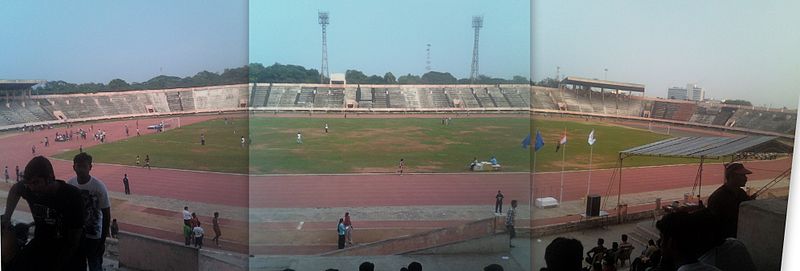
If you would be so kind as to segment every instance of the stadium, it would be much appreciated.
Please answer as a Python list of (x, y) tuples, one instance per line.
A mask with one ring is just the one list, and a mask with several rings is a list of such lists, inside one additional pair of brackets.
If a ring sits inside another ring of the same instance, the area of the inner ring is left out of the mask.
[[(41, 81), (0, 80), (4, 106), (0, 106), (0, 146), (4, 147), (3, 167), (23, 166), (35, 154), (52, 158), (58, 176), (72, 176), (71, 157), (81, 150), (95, 156), (93, 175), (104, 181), (111, 192), (113, 213), (124, 233), (110, 254), (131, 268), (157, 254), (168, 250), (175, 257), (193, 257), (201, 265), (225, 269), (246, 266), (270, 271), (302, 256), (357, 256), (415, 255), (419, 257), (508, 253), (503, 216), (492, 212), (495, 190), (520, 203), (518, 228), (532, 240), (508, 266), (539, 267), (534, 238), (629, 221), (654, 220), (667, 202), (694, 203), (707, 197), (723, 180), (719, 164), (732, 156), (705, 160), (705, 172), (694, 157), (635, 157), (622, 162), (621, 151), (675, 137), (764, 137), (768, 140), (737, 151), (777, 154), (768, 158), (749, 155), (746, 163), (755, 173), (747, 186), (754, 190), (765, 187), (762, 198), (786, 197), (789, 181), (771, 182), (792, 164), (785, 145), (794, 135), (797, 110), (738, 106), (719, 103), (681, 101), (644, 97), (644, 85), (566, 77), (558, 88), (518, 85), (352, 85), (262, 83), (203, 87), (53, 95), (31, 95), (31, 87)], [(175, 225), (183, 205), (197, 211), (203, 221), (210, 221), (212, 212), (221, 212), (222, 244), (197, 253), (181, 248), (182, 234)], [(337, 251), (331, 224), (346, 212), (353, 214), (356, 245)], [(586, 216), (586, 195), (600, 195), (605, 216)], [(499, 160), (499, 171), (474, 172), (469, 169), (473, 160), (488, 161), (492, 156)], [(630, 229), (635, 242), (644, 243), (653, 236), (645, 225)], [(465, 267), (490, 264), (494, 260), (463, 256), (454, 261)], [(537, 150), (520, 142), (541, 132), (545, 146)], [(80, 130), (107, 134), (104, 142), (73, 136)], [(549, 198), (558, 202), (556, 208), (536, 208), (534, 201)], [(131, 179), (132, 195), (124, 195), (121, 179), (124, 173)], [(591, 147), (583, 142), (592, 130), (599, 140)], [(151, 157), (151, 169), (141, 166), (136, 156)], [(55, 142), (55, 133), (71, 135), (69, 141)], [(570, 139), (561, 151), (554, 151), (563, 137)], [(398, 160), (405, 159), (404, 174), (398, 174)], [(145, 129), (162, 123), (164, 130)], [(46, 136), (53, 142), (45, 148), (43, 140)], [(7, 191), (13, 182), (0, 184)]]

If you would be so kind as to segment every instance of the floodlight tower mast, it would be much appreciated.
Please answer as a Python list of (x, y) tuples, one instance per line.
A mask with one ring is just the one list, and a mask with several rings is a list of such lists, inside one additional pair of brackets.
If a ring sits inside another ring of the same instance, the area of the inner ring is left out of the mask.
[(474, 41), (473, 54), (470, 79), (473, 84), (478, 77), (478, 70), (479, 64), (478, 66), (479, 52), (478, 48), (479, 46), (479, 32), (483, 25), (483, 16), (473, 16), (472, 22), (472, 26), (474, 29)]
[(321, 26), (322, 32), (322, 62), (320, 72), (320, 83), (325, 84), (325, 78), (331, 78), (328, 69), (328, 65), (327, 42), (327, 34), (326, 29), (329, 22), (329, 12), (318, 12), (318, 21)]
[(426, 61), (426, 70), (427, 72), (431, 71), (431, 65), (430, 54), (431, 44), (427, 44), (426, 54), (427, 52)]

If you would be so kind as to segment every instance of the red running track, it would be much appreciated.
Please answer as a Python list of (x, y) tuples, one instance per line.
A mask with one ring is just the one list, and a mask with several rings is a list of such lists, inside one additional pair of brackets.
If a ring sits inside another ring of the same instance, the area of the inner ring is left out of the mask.
[[(559, 196), (561, 173), (537, 173), (533, 181), (529, 173), (482, 174), (475, 173), (453, 174), (359, 175), (326, 175), (252, 176), (154, 168), (150, 170), (143, 168), (117, 165), (95, 164), (92, 174), (105, 182), (110, 191), (123, 192), (122, 177), (125, 172), (129, 176), (132, 193), (197, 202), (220, 204), (239, 207), (268, 208), (356, 207), (393, 206), (456, 205), (492, 205), (497, 190), (503, 190), (507, 202), (514, 198), (527, 205), (529, 197)], [(31, 157), (31, 145), (37, 145), (37, 154), (51, 155), (71, 149), (77, 149), (79, 145), (89, 147), (100, 143), (91, 139), (66, 142), (54, 142), (55, 131), (64, 132), (64, 128), (54, 129), (21, 134), (0, 139), (3, 154), (0, 158), (0, 166), (9, 165), (10, 176), (14, 178), (14, 165), (20, 165), (21, 170)], [(697, 165), (680, 165), (659, 167), (627, 168), (623, 170), (623, 194), (684, 188), (689, 192), (694, 182)], [(588, 171), (564, 173), (564, 200), (576, 200), (586, 195)], [(747, 166), (755, 172), (750, 179), (769, 179), (792, 165), (790, 158), (781, 160), (747, 162)], [(107, 141), (124, 140), (124, 124), (128, 124), (131, 134), (135, 135), (135, 119), (94, 124), (94, 129), (102, 129), (108, 133)], [(613, 170), (593, 170), (592, 175), (592, 193), (606, 195)], [(704, 184), (720, 184), (722, 180), (722, 170), (720, 164), (708, 164), (704, 173)], [(71, 161), (53, 160), (58, 178), (66, 179), (74, 175)], [(183, 125), (220, 117), (215, 116), (180, 117)], [(141, 128), (159, 122), (155, 120), (139, 120), (140, 130), (143, 134), (155, 132)], [(88, 131), (90, 124), (82, 124), (72, 127), (73, 132), (81, 128)], [(50, 147), (45, 148), (41, 142), (45, 135), (50, 137)], [(617, 189), (615, 183), (610, 195), (616, 195)], [(533, 194), (529, 193), (532, 183), (534, 188)], [(152, 165), (158, 167), (157, 157)], [(707, 195), (713, 191), (703, 191), (703, 195)]]

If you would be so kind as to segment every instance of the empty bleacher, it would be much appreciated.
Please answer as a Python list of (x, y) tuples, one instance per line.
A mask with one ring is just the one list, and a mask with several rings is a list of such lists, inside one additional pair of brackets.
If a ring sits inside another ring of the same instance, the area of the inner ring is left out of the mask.
[(711, 105), (699, 105), (692, 116), (689, 121), (691, 122), (705, 124), (713, 124), (714, 120), (720, 112), (720, 107)]
[[(522, 90), (518, 88), (511, 88), (507, 89), (500, 87), (501, 91), (504, 96), (508, 100), (512, 107), (530, 107), (530, 94), (532, 90), (528, 88)], [(546, 100), (544, 99), (540, 101), (535, 98), (535, 102), (541, 102), (541, 109), (557, 109), (552, 100), (548, 95)]]
[(315, 107), (317, 89), (315, 88), (302, 87), (300, 90), (292, 91), (292, 95), (287, 97), (280, 102), (281, 106), (285, 106), (289, 105), (288, 100), (294, 100), (292, 106), (303, 107)]
[(384, 88), (372, 88), (371, 92), (373, 97), (372, 102), (372, 108), (388, 108), (389, 106), (389, 102), (388, 89)]
[(497, 88), (487, 88), (487, 93), (491, 98), (494, 102), (497, 107), (511, 107), (511, 104), (509, 100), (503, 94), (501, 89)]
[(469, 108), (479, 108), (481, 107), (476, 97), (472, 92), (471, 89), (461, 88), (454, 88), (452, 89), (448, 89), (446, 92), (448, 99), (453, 101), (455, 103), (456, 98), (462, 103), (462, 107)]
[(170, 112), (176, 112), (183, 111), (182, 100), (180, 97), (180, 93), (178, 92), (167, 92), (165, 93)]
[(480, 106), (486, 108), (490, 108), (497, 107), (492, 98), (488, 93), (486, 89), (484, 88), (472, 88), (471, 91), (474, 95)]
[(696, 107), (693, 103), (681, 103), (662, 101), (655, 101), (652, 108), (651, 113), (651, 117), (654, 118), (682, 121), (689, 121), (689, 120), (694, 112)]
[(405, 96), (401, 91), (401, 89), (387, 89), (388, 94), (387, 97), (387, 104), (389, 108), (407, 108), (405, 97)]
[(191, 111), (195, 110), (193, 91), (189, 90), (190, 91), (180, 91), (180, 97), (182, 109), (184, 111)]
[(266, 106), (267, 102), (267, 98), (269, 97), (270, 88), (272, 88), (268, 85), (266, 86), (260, 85), (262, 86), (255, 86), (253, 92), (251, 102), (251, 106), (255, 107), (259, 107)]
[(344, 89), (318, 89), (316, 96), (315, 107), (332, 108), (340, 108), (344, 107)]

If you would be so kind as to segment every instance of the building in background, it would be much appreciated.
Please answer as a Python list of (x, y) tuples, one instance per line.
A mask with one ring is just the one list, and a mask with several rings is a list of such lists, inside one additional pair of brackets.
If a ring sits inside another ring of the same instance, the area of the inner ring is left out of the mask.
[(702, 101), (705, 99), (704, 94), (705, 94), (702, 88), (694, 84), (687, 84), (685, 88), (679, 87), (672, 87), (668, 89), (667, 99), (682, 100)]

